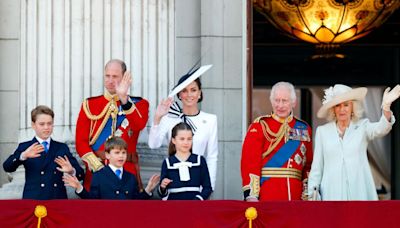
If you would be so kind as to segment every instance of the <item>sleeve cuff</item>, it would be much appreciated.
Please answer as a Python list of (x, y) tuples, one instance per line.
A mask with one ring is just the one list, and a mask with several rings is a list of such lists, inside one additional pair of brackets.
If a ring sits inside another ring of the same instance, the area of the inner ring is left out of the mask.
[(151, 197), (153, 196), (153, 193), (151, 192), (147, 192), (145, 189), (146, 194)]
[(132, 103), (129, 98), (128, 101), (126, 104), (121, 105), (123, 110), (127, 111), (128, 110), (132, 107)]
[(202, 196), (198, 195), (196, 195), (196, 198), (203, 201), (204, 200)]
[(166, 189), (163, 191), (159, 185), (158, 190), (158, 192), (160, 196), (164, 196), (168, 194), (168, 189)]
[(258, 198), (253, 196), (248, 196), (244, 199), (246, 200), (253, 199), (258, 200)]
[(83, 187), (81, 184), (76, 190), (77, 195), (78, 194), (82, 193), (83, 189)]
[(22, 152), (19, 157), (20, 162), (21, 161), (25, 161), (27, 158), (24, 157)]

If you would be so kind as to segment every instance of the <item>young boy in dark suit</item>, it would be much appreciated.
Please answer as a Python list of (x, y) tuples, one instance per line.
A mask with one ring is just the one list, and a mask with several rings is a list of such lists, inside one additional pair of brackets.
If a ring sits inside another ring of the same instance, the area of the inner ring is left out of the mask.
[(87, 199), (117, 199), (121, 200), (126, 199), (147, 199), (152, 196), (152, 192), (157, 185), (161, 176), (154, 174), (150, 179), (147, 186), (143, 192), (139, 192), (137, 180), (134, 175), (122, 168), (127, 158), (127, 144), (121, 137), (112, 137), (105, 142), (105, 155), (109, 164), (93, 174), (93, 178), (91, 183), (90, 192), (86, 191), (76, 177), (68, 175), (65, 175), (63, 179), (65, 183), (65, 185), (70, 186), (76, 189), (76, 193), (82, 198)]
[(64, 143), (58, 142), (51, 139), (51, 135), (53, 131), (54, 112), (47, 106), (39, 105), (31, 111), (31, 124), (32, 128), (35, 132), (35, 137), (30, 141), (20, 143), (14, 153), (3, 163), (3, 167), (6, 172), (14, 172), (20, 165), (24, 165), (25, 171), (25, 184), (23, 192), (23, 199), (35, 199), (39, 200), (56, 199), (67, 199), (66, 189), (63, 182), (62, 177), (65, 173), (75, 176), (82, 180), (84, 172), (77, 161), (70, 152), (68, 146)]

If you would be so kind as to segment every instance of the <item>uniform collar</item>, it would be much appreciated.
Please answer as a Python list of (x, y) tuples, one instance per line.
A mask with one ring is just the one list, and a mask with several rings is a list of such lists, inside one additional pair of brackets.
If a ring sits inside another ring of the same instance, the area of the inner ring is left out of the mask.
[(104, 96), (106, 99), (106, 100), (111, 101), (111, 100), (118, 101), (119, 101), (119, 98), (117, 94), (111, 95), (113, 94), (111, 94), (106, 90), (105, 89)]
[(272, 118), (280, 123), (284, 123), (284, 122), (288, 123), (292, 121), (293, 120), (293, 116), (292, 112), (287, 118), (281, 118), (276, 115), (277, 114), (272, 113)]

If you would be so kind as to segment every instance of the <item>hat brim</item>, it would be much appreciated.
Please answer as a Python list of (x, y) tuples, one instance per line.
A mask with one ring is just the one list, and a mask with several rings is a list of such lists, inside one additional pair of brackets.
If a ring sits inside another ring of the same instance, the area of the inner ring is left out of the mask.
[(334, 97), (332, 100), (322, 105), (318, 112), (317, 113), (317, 117), (320, 118), (326, 118), (328, 114), (330, 108), (331, 108), (337, 105), (346, 101), (355, 100), (359, 100), (359, 101), (363, 100), (367, 93), (367, 88), (363, 87), (353, 89), (350, 91)]
[(211, 65), (205, 65), (203, 66), (202, 66), (195, 72), (183, 82), (174, 88), (168, 96), (169, 97), (173, 97), (181, 91), (191, 83), (194, 81), (203, 74), (207, 71), (213, 66)]

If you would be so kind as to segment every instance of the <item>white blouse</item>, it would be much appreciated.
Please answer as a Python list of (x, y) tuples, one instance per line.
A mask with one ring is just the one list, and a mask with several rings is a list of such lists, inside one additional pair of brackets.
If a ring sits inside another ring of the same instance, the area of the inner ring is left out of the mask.
[[(206, 112), (201, 111), (196, 115), (186, 115), (186, 118), (189, 118), (194, 124), (196, 128), (196, 131), (194, 131), (193, 142), (192, 150), (194, 154), (202, 155), (206, 158), (207, 164), (209, 171), (212, 188), (215, 189), (215, 185), (217, 170), (218, 145), (217, 122), (217, 116), (213, 114), (206, 113)], [(150, 130), (148, 144), (151, 149), (158, 148), (162, 145), (169, 145), (169, 141), (171, 140), (171, 132), (173, 127), (177, 124), (184, 121), (181, 118), (168, 114), (161, 118), (159, 125), (153, 125)]]

